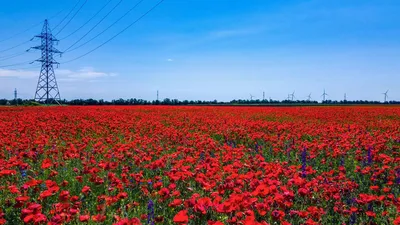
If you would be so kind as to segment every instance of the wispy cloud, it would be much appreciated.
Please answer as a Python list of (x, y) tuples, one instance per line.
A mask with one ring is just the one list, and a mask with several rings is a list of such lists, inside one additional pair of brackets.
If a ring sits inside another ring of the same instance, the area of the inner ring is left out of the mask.
[[(166, 35), (162, 37), (156, 37), (151, 39), (158, 43), (163, 42), (168, 43), (168, 48), (186, 48), (194, 46), (199, 46), (215, 42), (223, 41), (227, 39), (233, 39), (238, 38), (255, 35), (265, 32), (268, 28), (263, 27), (258, 25), (251, 27), (238, 27), (230, 29), (211, 29), (206, 31), (200, 32), (195, 36), (187, 34), (182, 34), (177, 33)], [(167, 59), (168, 63), (174, 61), (174, 59)]]
[(220, 39), (236, 37), (251, 35), (256, 34), (263, 31), (265, 29), (261, 29), (257, 27), (253, 27), (255, 28), (244, 28), (228, 29), (213, 31), (210, 32), (207, 37), (211, 39)]
[(67, 70), (58, 70), (57, 73), (60, 78), (59, 80), (62, 81), (67, 81), (71, 82), (76, 81), (88, 80), (92, 81), (97, 79), (100, 78), (113, 77), (118, 75), (116, 73), (112, 73), (100, 72), (94, 70), (94, 68), (90, 67), (86, 67), (77, 71)]
[(172, 62), (174, 61), (174, 60), (170, 58), (165, 61)]
[[(91, 81), (102, 78), (118, 76), (116, 73), (112, 73), (100, 72), (91, 67), (85, 67), (76, 71), (60, 69), (56, 71), (56, 76), (58, 81), (72, 82), (77, 81), (82, 81), (87, 80)], [(32, 70), (16, 70), (0, 69), (0, 78), (7, 78), (30, 79), (37, 79), (39, 75), (38, 69), (34, 71)]]
[(38, 71), (20, 70), (2, 69), (0, 69), (0, 78), (28, 78), (28, 79), (36, 77), (40, 74), (39, 73)]

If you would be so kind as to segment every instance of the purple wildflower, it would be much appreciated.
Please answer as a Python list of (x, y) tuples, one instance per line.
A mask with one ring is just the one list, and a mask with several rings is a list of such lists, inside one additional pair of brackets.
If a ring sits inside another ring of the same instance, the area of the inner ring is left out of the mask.
[(205, 157), (205, 156), (204, 152), (201, 152), (200, 155), (200, 161), (204, 161)]
[(344, 156), (343, 155), (340, 162), (340, 166), (344, 166), (345, 160)]
[(354, 213), (352, 213), (350, 219), (349, 224), (351, 225), (356, 224), (357, 215)]
[(304, 148), (301, 155), (302, 167), (302, 176), (305, 177), (306, 175), (306, 169), (307, 163), (306, 165), (307, 161), (306, 162), (307, 158), (307, 150), (308, 149)]
[(369, 146), (367, 155), (368, 165), (372, 164), (372, 159), (373, 161), (372, 154), (372, 147), (370, 147)]
[(154, 225), (155, 224), (154, 219), (154, 204), (152, 200), (149, 200), (148, 205), (148, 211), (147, 220), (147, 224), (152, 225)]
[(21, 168), (20, 167), (20, 171), (22, 178), (25, 178), (27, 175), (27, 171)]
[(399, 167), (396, 171), (396, 184), (400, 185), (400, 169)]

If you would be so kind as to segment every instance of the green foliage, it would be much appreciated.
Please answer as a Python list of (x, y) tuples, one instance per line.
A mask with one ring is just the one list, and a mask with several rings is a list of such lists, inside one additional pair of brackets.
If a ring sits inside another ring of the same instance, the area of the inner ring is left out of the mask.
[(33, 101), (27, 101), (22, 104), (25, 106), (41, 106), (41, 104), (37, 102)]

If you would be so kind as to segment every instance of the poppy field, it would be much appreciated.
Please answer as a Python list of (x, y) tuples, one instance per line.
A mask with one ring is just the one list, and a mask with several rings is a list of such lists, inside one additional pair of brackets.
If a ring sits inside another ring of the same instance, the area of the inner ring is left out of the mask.
[(97, 107), (0, 107), (0, 224), (116, 224), (120, 225), (149, 224), (231, 225), (301, 224), (400, 224), (400, 107), (388, 106), (304, 107), (196, 107), (147, 106), (128, 107), (105, 106)]

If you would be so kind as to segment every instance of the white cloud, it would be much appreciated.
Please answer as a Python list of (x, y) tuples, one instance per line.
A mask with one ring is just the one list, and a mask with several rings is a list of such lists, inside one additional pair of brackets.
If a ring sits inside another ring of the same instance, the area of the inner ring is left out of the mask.
[(87, 80), (85, 79), (93, 80), (98, 78), (111, 77), (118, 75), (116, 73), (112, 73), (100, 72), (94, 70), (94, 68), (90, 67), (85, 67), (77, 71), (67, 70), (58, 70), (57, 73), (58, 77), (60, 77), (60, 79), (68, 80), (68, 81)]
[[(92, 81), (100, 78), (113, 77), (118, 75), (116, 73), (112, 73), (100, 72), (96, 71), (91, 67), (85, 67), (76, 71), (61, 69), (55, 70), (56, 76), (58, 81), (63, 81), (70, 82), (88, 80)], [(37, 79), (39, 75), (39, 70), (16, 70), (4, 69), (0, 69), (0, 78), (8, 78), (31, 79)]]
[(18, 70), (4, 69), (0, 69), (0, 78), (31, 78), (38, 77), (39, 73), (39, 70), (35, 71), (23, 70)]
[(169, 62), (173, 62), (174, 60), (170, 58), (166, 60)]

